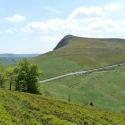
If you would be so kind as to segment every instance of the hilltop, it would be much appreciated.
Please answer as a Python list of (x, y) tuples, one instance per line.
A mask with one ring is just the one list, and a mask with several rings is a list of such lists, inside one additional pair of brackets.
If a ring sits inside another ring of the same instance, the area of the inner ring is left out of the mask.
[(72, 41), (75, 36), (69, 35), (68, 35), (64, 37), (57, 45), (54, 49), (55, 50), (66, 45), (70, 43), (71, 39)]
[(42, 96), (19, 92), (0, 89), (0, 124), (5, 125), (25, 125), (23, 124), (33, 125), (37, 124), (38, 125), (91, 125), (101, 125), (109, 125), (114, 124), (121, 125), (125, 124), (125, 115), (101, 109), (91, 106), (87, 106), (61, 100), (59, 100)]
[(125, 62), (125, 39), (117, 39), (109, 38), (111, 39), (94, 38), (76, 37), (78, 36), (67, 35), (62, 39), (54, 49), (53, 51), (46, 53), (37, 57), (31, 59), (31, 62), (33, 62), (39, 65), (42, 70), (44, 70), (44, 73), (42, 77), (46, 79), (52, 77), (70, 72), (81, 70), (85, 70), (95, 68), (101, 67), (109, 65), (116, 64), (120, 63)]
[[(92, 68), (95, 67), (113, 64), (123, 62), (125, 61), (123, 53), (125, 53), (125, 39), (115, 39), (109, 38), (111, 39), (89, 38), (79, 37), (68, 35), (61, 40), (55, 48), (53, 52), (54, 55), (60, 56), (64, 58), (75, 62), (82, 67), (88, 66)], [(64, 46), (61, 46), (62, 45)]]

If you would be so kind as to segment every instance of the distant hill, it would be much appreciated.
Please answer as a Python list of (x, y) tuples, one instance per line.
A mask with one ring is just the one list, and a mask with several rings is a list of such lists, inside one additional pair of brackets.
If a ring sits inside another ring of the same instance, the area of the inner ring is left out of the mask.
[(14, 58), (10, 57), (0, 57), (0, 62), (4, 65), (8, 65), (17, 63), (17, 62), (23, 58), (20, 57), (16, 57)]
[(41, 54), (16, 54), (6, 53), (4, 54), (0, 54), (0, 57), (23, 57), (30, 58), (35, 57)]
[(43, 96), (30, 94), (26, 93), (17, 92), (6, 90), (0, 88), (0, 124), (3, 125), (125, 125), (125, 115), (123, 115), (119, 113), (112, 112), (107, 110), (99, 109), (93, 106), (87, 106), (62, 100), (59, 100)]
[(25, 57), (25, 58), (29, 58), (27, 59), (32, 58), (37, 56), (40, 54), (13, 54), (7, 53), (9, 54), (0, 54), (0, 62), (4, 65), (8, 65), (17, 63), (18, 61)]
[(44, 74), (40, 77), (43, 78), (48, 78), (66, 73), (80, 70), (86, 70), (88, 69), (101, 67), (103, 66), (115, 64), (125, 62), (125, 39), (119, 39), (109, 38), (104, 39), (100, 38), (90, 38), (80, 37), (69, 35), (67, 35), (60, 41), (54, 49), (53, 51), (47, 53), (36, 57), (31, 59), (31, 62), (34, 62), (38, 64), (44, 72)]

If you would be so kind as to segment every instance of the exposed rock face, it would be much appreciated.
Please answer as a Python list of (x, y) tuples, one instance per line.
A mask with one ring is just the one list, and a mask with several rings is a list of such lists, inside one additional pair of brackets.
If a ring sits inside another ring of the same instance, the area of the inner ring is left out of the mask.
[(75, 36), (70, 35), (66, 35), (57, 45), (54, 49), (55, 50), (64, 46), (68, 44), (69, 43), (69, 39), (70, 39)]

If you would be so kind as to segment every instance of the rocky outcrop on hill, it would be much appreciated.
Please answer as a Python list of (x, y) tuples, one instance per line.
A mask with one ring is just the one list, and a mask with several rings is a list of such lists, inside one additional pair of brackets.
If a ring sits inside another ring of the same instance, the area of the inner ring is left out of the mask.
[(62, 39), (61, 40), (54, 49), (55, 50), (64, 46), (68, 44), (70, 39), (71, 39), (75, 36), (69, 35), (67, 35)]

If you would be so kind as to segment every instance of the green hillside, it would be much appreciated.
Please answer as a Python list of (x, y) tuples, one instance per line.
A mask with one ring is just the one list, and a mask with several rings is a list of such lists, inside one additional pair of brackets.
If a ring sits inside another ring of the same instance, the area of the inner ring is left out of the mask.
[(75, 62), (79, 65), (84, 68), (87, 66), (92, 68), (95, 67), (100, 67), (106, 65), (114, 64), (116, 63), (125, 62), (125, 40), (123, 39), (106, 39), (88, 38), (77, 37), (69, 35), (65, 37), (59, 42), (61, 43), (63, 40), (63, 39), (67, 39), (68, 43), (68, 44), (60, 48), (60, 47), (59, 43), (56, 48), (57, 48), (56, 50), (52, 52), (55, 55), (63, 57), (66, 59), (71, 60)]
[(80, 70), (82, 68), (74, 62), (57, 56), (51, 55), (51, 53), (46, 53), (48, 54), (43, 55), (30, 59), (30, 61), (36, 63), (41, 69), (42, 71), (43, 69), (43, 73), (40, 78), (41, 80), (44, 79), (50, 78), (56, 76), (67, 73), (67, 72), (71, 72)]
[(88, 38), (76, 37), (71, 35), (67, 35), (60, 41), (53, 51), (50, 52), (31, 59), (31, 62), (34, 62), (38, 64), (44, 72), (43, 76), (41, 77), (46, 78), (51, 77), (63, 74), (66, 72), (70, 72), (78, 70), (83, 70), (100, 67), (108, 65), (115, 64), (123, 62), (125, 62), (125, 40), (123, 39), (106, 39)]
[(124, 125), (125, 123), (125, 115), (101, 109), (96, 108), (92, 106), (83, 106), (79, 104), (74, 103), (61, 100), (58, 100), (38, 95), (29, 94), (17, 92), (1, 89), (0, 90), (0, 125), (113, 125)]
[(114, 68), (110, 68), (103, 71), (95, 71), (91, 73), (87, 74), (83, 74), (79, 75), (69, 76), (62, 78), (58, 79), (43, 83), (46, 89), (46, 93), (47, 93), (47, 91), (49, 96), (58, 98), (66, 100), (70, 97), (71, 101), (83, 104), (86, 100), (90, 102), (93, 102), (95, 106), (101, 108), (114, 111), (120, 112), (120, 107), (124, 106), (125, 108), (125, 99), (124, 101), (125, 95), (125, 66), (118, 66)]

